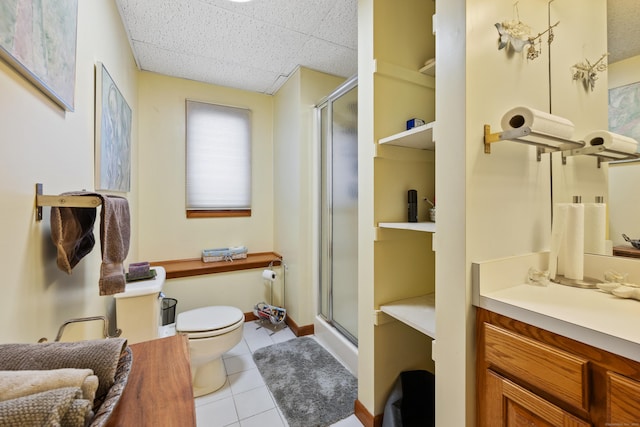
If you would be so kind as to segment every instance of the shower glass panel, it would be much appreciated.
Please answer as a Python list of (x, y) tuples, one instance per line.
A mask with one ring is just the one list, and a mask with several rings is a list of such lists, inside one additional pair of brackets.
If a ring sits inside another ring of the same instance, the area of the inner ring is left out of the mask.
[(321, 227), (320, 312), (326, 319), (330, 323), (352, 342), (357, 344), (357, 276), (358, 182), (357, 111), (357, 81), (353, 78), (331, 95), (319, 108), (322, 173), (321, 202)]

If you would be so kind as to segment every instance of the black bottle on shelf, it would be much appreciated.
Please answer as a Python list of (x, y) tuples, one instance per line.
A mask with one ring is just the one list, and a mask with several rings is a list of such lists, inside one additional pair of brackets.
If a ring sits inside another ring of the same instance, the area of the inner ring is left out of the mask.
[(408, 191), (408, 222), (414, 223), (418, 222), (417, 217), (418, 208), (417, 207), (417, 191), (413, 189)]

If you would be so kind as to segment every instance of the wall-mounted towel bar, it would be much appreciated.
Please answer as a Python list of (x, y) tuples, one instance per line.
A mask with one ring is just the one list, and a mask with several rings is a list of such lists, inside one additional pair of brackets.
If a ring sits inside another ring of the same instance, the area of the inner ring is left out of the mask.
[(43, 183), (36, 183), (36, 221), (42, 221), (42, 206), (88, 207), (90, 208), (100, 206), (102, 202), (100, 198), (96, 196), (73, 196), (51, 195), (43, 195)]

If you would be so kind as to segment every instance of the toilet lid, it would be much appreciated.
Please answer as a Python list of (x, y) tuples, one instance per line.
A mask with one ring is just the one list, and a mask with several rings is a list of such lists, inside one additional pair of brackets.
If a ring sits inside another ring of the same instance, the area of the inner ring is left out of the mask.
[(235, 307), (227, 306), (209, 306), (183, 312), (178, 314), (176, 321), (176, 331), (187, 332), (211, 331), (228, 327), (240, 321), (245, 317), (241, 310)]

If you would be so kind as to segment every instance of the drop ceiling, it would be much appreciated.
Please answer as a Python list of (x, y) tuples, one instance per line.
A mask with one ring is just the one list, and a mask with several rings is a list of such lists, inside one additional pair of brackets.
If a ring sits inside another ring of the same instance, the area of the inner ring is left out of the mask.
[[(255, 0), (243, 3), (221, 0), (116, 0), (138, 67), (142, 70), (229, 87), (269, 94), (275, 93), (297, 67), (301, 66), (346, 78), (357, 73), (357, 0)], [(636, 23), (640, 15), (640, 0), (608, 0), (608, 13), (609, 63), (640, 54), (640, 26)]]
[(243, 3), (237, 3), (227, 0), (116, 0), (138, 67), (142, 70), (219, 85), (263, 93), (272, 94), (284, 83), (289, 75), (299, 66), (347, 78), (357, 73), (357, 0), (255, 0)]

